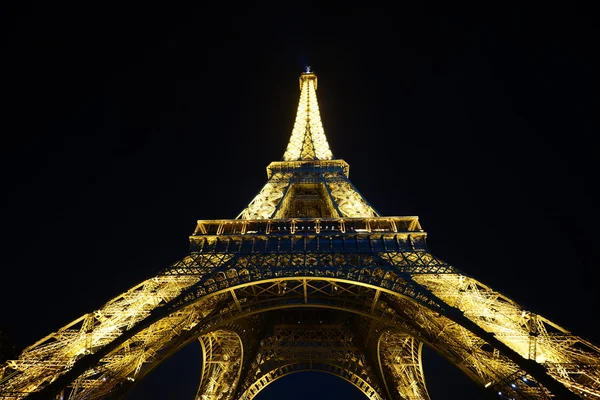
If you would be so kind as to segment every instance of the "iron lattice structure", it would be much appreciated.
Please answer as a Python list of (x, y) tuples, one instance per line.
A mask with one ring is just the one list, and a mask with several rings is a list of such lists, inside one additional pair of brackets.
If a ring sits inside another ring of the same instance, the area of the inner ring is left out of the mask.
[(267, 167), (268, 182), (236, 219), (199, 221), (190, 239), (189, 255), (164, 270), (25, 349), (18, 357), (0, 365), (0, 396), (4, 399), (119, 399), (164, 360), (192, 341), (199, 340), (204, 356), (197, 399), (250, 400), (274, 380), (296, 371), (315, 370), (337, 375), (358, 387), (369, 399), (429, 399), (421, 363), (422, 346), (429, 346), (483, 387), (509, 399), (600, 398), (600, 348), (517, 303), (429, 253), (425, 234), (416, 216), (380, 216), (348, 179), (349, 165), (332, 155), (321, 122), (316, 94), (317, 78), (311, 71), (300, 76), (300, 100), (293, 131), (282, 161), (274, 162)]

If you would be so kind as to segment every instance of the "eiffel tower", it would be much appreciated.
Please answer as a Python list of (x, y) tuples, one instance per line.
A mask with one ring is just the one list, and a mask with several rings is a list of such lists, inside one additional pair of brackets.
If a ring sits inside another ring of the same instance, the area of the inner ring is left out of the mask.
[(439, 353), (489, 393), (504, 399), (547, 399), (600, 398), (600, 347), (520, 305), (428, 252), (425, 233), (416, 216), (381, 216), (349, 180), (349, 164), (333, 156), (322, 126), (316, 94), (318, 77), (308, 69), (299, 76), (300, 98), (295, 123), (283, 159), (267, 165), (267, 183), (236, 219), (200, 220), (190, 238), (189, 254), (154, 276), (24, 349), (18, 357), (0, 364), (0, 399), (123, 399), (133, 387), (163, 361), (188, 344), (198, 339), (203, 353), (203, 365), (196, 399), (251, 400), (270, 383), (288, 374), (309, 370), (327, 372), (348, 381), (372, 400), (429, 399), (420, 357), (424, 344)]

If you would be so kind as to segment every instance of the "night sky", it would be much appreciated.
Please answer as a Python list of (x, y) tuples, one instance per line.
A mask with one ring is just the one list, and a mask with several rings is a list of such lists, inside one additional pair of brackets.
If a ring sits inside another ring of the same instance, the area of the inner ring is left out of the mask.
[[(350, 163), (350, 180), (382, 215), (419, 215), (432, 253), (530, 309), (597, 343), (598, 273), (595, 251), (599, 238), (600, 209), (595, 191), (598, 149), (593, 136), (598, 133), (597, 45), (591, 12), (573, 2), (500, 8), (462, 7), (452, 3), (440, 8), (413, 2), (399, 3), (396, 9), (353, 8), (342, 2), (327, 9), (309, 2), (274, 9), (261, 3), (214, 6), (96, 2), (4, 2), (0, 14), (2, 74), (0, 144), (2, 249), (0, 285), (0, 326), (19, 350), (105, 302), (185, 256), (196, 219), (235, 218), (266, 182), (265, 166), (282, 157), (293, 125), (298, 99), (298, 77), (308, 64), (319, 77), (318, 95), (324, 127), (334, 155)], [(194, 395), (200, 371), (200, 347), (196, 342), (163, 364), (131, 393), (130, 399), (188, 399)], [(268, 387), (259, 398), (363, 398), (351, 385), (326, 374), (307, 373), (290, 376)], [(482, 398), (483, 392), (433, 353), (425, 353), (424, 368), (432, 399)]]

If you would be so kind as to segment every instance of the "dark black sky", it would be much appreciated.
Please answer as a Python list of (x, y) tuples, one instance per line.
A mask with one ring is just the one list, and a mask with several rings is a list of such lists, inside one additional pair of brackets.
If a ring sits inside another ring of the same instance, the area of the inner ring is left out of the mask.
[[(102, 2), (4, 2), (1, 14), (2, 43), (0, 169), (2, 182), (2, 276), (0, 280), (0, 326), (7, 330), (18, 349), (30, 344), (181, 258), (197, 219), (234, 218), (263, 186), (266, 165), (282, 156), (292, 128), (298, 97), (297, 78), (308, 63), (319, 76), (318, 94), (324, 126), (334, 155), (350, 162), (352, 182), (382, 215), (419, 215), (434, 254), (544, 316), (599, 344), (600, 337), (594, 327), (599, 301), (596, 289), (599, 275), (594, 251), (598, 241), (597, 152), (597, 65), (592, 13), (573, 2), (535, 6), (435, 6), (400, 2), (395, 9), (353, 8), (344, 3), (326, 8), (307, 2), (277, 9), (259, 3), (213, 6)], [(199, 373), (198, 348), (186, 349), (158, 369), (150, 382), (143, 382), (130, 398), (182, 399), (193, 390)], [(430, 353), (423, 364), (434, 399), (477, 398), (479, 391)], [(321, 374), (291, 377), (267, 388), (261, 400), (318, 388), (353, 391), (351, 385)]]

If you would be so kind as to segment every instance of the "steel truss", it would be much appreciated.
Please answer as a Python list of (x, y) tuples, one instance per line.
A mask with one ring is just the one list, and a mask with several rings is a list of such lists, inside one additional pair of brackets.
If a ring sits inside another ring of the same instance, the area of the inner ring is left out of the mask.
[[(269, 240), (253, 235), (254, 251), (242, 252), (245, 235), (229, 235), (228, 241), (212, 235), (193, 238), (193, 251), (188, 257), (108, 303), (104, 308), (83, 317), (30, 347), (6, 366), (2, 389), (8, 398), (23, 398), (29, 392), (47, 387), (47, 392), (63, 383), (67, 384), (70, 398), (106, 398), (112, 391), (121, 392), (176, 349), (199, 337), (206, 348), (210, 342), (223, 343), (235, 342), (214, 332), (256, 314), (282, 309), (321, 308), (350, 312), (429, 345), (482, 385), (504, 392), (515, 398), (549, 398), (552, 384), (557, 381), (575, 391), (597, 396), (600, 392), (597, 363), (600, 353), (597, 347), (559, 327), (541, 316), (537, 316), (537, 363), (528, 363), (531, 314), (503, 296), (437, 259), (425, 250), (379, 252), (350, 250), (333, 252), (323, 245), (320, 252), (306, 252), (306, 243), (317, 236), (284, 235), (276, 233), (278, 245), (289, 243), (290, 249), (264, 251), (256, 242), (268, 246)], [(424, 382), (403, 387), (403, 375), (409, 366), (415, 383), (420, 381), (415, 352), (419, 345), (411, 343), (407, 355), (412, 361), (395, 366), (394, 350), (401, 351), (402, 335), (378, 333), (379, 361), (394, 384), (386, 383), (390, 392), (399, 391), (404, 398), (425, 398), (425, 391), (418, 397), (408, 391), (415, 387), (424, 388)], [(361, 243), (421, 243), (416, 240), (397, 241), (396, 234), (366, 233), (346, 237), (358, 249)], [(381, 342), (382, 337), (395, 342), (393, 349)], [(332, 241), (334, 237), (322, 232), (319, 239)]]
[[(332, 323), (331, 318), (326, 315), (312, 321), (306, 321), (301, 313), (286, 313), (284, 318), (290, 320), (285, 323), (279, 323), (273, 327), (270, 334), (261, 341), (260, 350), (252, 364), (245, 381), (239, 389), (239, 399), (252, 399), (266, 386), (276, 380), (291, 373), (308, 370), (313, 370), (325, 372), (338, 376), (354, 385), (370, 399), (381, 399), (378, 393), (382, 390), (376, 383), (377, 377), (368, 367), (359, 345), (356, 341), (354, 333), (347, 324), (348, 320), (341, 323)], [(309, 314), (314, 316), (314, 311)], [(279, 320), (284, 319), (279, 316)]]
[(334, 374), (356, 386), (370, 399), (429, 400), (420, 358), (423, 345), (431, 347), (481, 386), (511, 399), (600, 398), (600, 348), (504, 296), (428, 252), (425, 234), (416, 217), (381, 217), (348, 180), (348, 163), (333, 159), (320, 120), (316, 98), (316, 76), (309, 72), (300, 76), (301, 98), (292, 136), (283, 160), (267, 166), (268, 182), (237, 219), (200, 221), (191, 237), (189, 255), (164, 270), (23, 350), (17, 358), (0, 365), (0, 399), (118, 399), (126, 395), (137, 383), (173, 353), (198, 339), (204, 356), (197, 399), (250, 400), (268, 384), (287, 374), (310, 369)]

